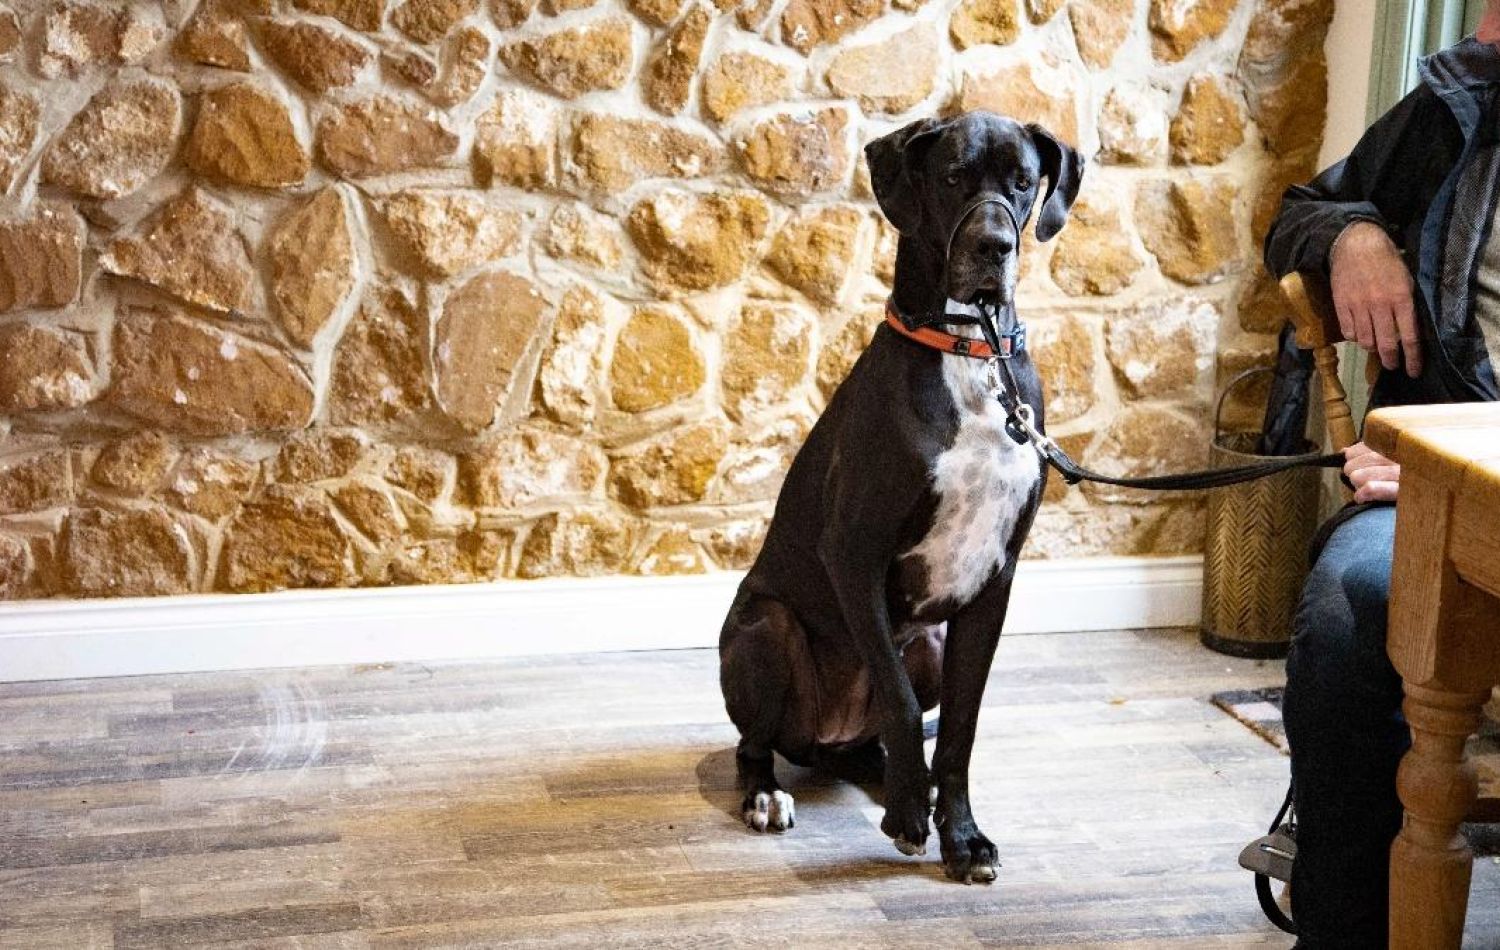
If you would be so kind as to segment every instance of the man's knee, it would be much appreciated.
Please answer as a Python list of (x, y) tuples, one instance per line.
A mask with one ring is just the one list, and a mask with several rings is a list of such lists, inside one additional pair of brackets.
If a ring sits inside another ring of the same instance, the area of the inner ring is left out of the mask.
[(1399, 702), (1400, 681), (1385, 653), (1394, 513), (1387, 509), (1366, 512), (1339, 528), (1329, 540), (1308, 578), (1294, 621), (1293, 639), (1288, 661), (1289, 702), (1337, 707), (1352, 701)]

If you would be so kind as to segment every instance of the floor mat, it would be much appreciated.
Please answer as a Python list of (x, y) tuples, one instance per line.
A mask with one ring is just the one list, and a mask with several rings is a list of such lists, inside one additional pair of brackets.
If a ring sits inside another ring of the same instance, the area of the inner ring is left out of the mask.
[[(1284, 753), (1289, 753), (1282, 713), (1284, 690), (1281, 686), (1258, 689), (1225, 691), (1211, 696), (1212, 703)], [(1477, 769), (1482, 795), (1500, 796), (1500, 723), (1486, 719), (1479, 733), (1470, 739), (1467, 752)]]
[(1281, 686), (1258, 689), (1228, 691), (1215, 694), (1210, 698), (1212, 703), (1284, 753), (1289, 753), (1282, 715), (1282, 703), (1284, 690)]

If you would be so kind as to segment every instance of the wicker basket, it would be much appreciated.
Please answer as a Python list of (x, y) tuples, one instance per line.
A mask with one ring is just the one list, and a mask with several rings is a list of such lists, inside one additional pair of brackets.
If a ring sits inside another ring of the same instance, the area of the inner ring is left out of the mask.
[[(1247, 483), (1212, 490), (1207, 501), (1203, 604), (1201, 641), (1218, 652), (1241, 657), (1270, 658), (1285, 656), (1289, 644), (1292, 620), (1308, 571), (1309, 546), (1318, 523), (1321, 469), (1297, 468)], [(1265, 461), (1267, 457), (1253, 454), (1259, 433), (1225, 435), (1218, 424), (1225, 399), (1243, 380), (1273, 370), (1255, 369), (1237, 376), (1221, 394), (1215, 416), (1215, 436), (1210, 455), (1212, 467), (1231, 467)], [(1313, 455), (1317, 448), (1308, 442), (1306, 451)]]

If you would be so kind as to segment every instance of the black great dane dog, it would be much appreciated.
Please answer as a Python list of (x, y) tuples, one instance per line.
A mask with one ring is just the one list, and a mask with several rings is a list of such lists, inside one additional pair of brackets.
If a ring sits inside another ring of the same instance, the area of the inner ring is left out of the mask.
[[(794, 825), (794, 801), (775, 780), (773, 752), (799, 764), (833, 768), (883, 763), (885, 813), (881, 828), (904, 854), (924, 853), (933, 807), (946, 873), (961, 882), (994, 880), (997, 849), (972, 820), (968, 768), (982, 694), (1007, 611), (1018, 556), (1043, 492), (1045, 471), (1033, 449), (1006, 434), (1004, 413), (991, 394), (985, 361), (924, 346), (884, 324), (828, 405), (789, 469), (763, 549), (740, 587), (720, 636), (721, 684), (730, 717), (742, 736), (737, 751), (746, 824), (758, 831), (785, 831)], [(950, 314), (981, 303), (996, 310), (1001, 324), (1016, 325), (1014, 298), (1021, 233), (1038, 205), (1036, 236), (1046, 242), (1063, 227), (1080, 185), (1083, 165), (1077, 153), (1042, 128), (981, 111), (945, 120), (924, 119), (871, 142), (865, 150), (878, 204), (900, 234), (891, 308), (906, 327), (951, 324)], [(1019, 395), (1043, 425), (1043, 397), (1038, 374), (1024, 351), (1011, 360)], [(924, 761), (922, 713), (942, 704), (932, 772)], [(954, 325), (955, 335), (978, 336), (975, 325)]]

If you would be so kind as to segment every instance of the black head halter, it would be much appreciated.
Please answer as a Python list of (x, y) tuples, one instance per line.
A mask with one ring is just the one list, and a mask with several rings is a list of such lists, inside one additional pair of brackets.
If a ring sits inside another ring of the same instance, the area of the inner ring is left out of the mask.
[[(1014, 316), (1014, 307), (1010, 308), (1012, 318), (1010, 329), (1002, 331), (999, 324), (1000, 314), (999, 302), (987, 301), (976, 305), (980, 312), (978, 316), (945, 313), (927, 322), (940, 322), (964, 325), (977, 325), (984, 338), (995, 353), (1013, 354), (1025, 349), (1025, 326)], [(1021, 225), (1019, 217), (1008, 201), (994, 194), (984, 194), (969, 204), (954, 223), (947, 240), (944, 252), (945, 267), (951, 262), (952, 248), (959, 231), (973, 213), (981, 207), (992, 204), (998, 206), (1005, 212), (1013, 227), (1018, 251), (1021, 238)]]
[(951, 258), (952, 247), (960, 229), (974, 211), (987, 204), (994, 204), (1000, 206), (1006, 213), (1014, 229), (1018, 246), (1021, 239), (1021, 227), (1019, 219), (1015, 211), (1006, 200), (994, 195), (981, 195), (964, 210), (955, 223), (949, 234), (944, 253), (945, 265)]

